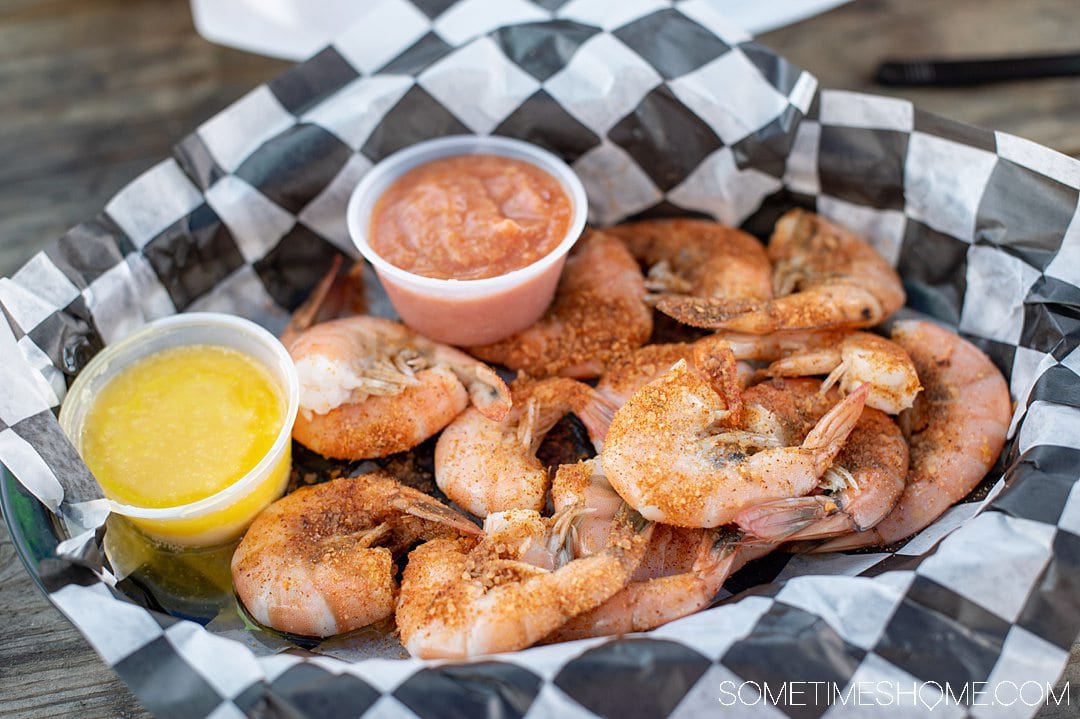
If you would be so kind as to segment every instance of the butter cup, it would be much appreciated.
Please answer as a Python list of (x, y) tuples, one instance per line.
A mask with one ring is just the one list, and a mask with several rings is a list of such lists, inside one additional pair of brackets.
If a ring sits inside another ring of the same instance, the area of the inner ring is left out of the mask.
[(278, 388), (286, 406), (282, 424), (270, 449), (247, 473), (223, 489), (202, 499), (176, 506), (151, 508), (122, 503), (105, 495), (112, 512), (125, 516), (149, 537), (173, 546), (215, 546), (239, 537), (255, 517), (285, 492), (291, 468), (291, 433), (299, 402), (299, 384), (294, 364), (284, 346), (269, 332), (252, 322), (233, 315), (206, 312), (175, 315), (154, 321), (121, 340), (107, 346), (80, 372), (62, 404), (59, 419), (61, 427), (80, 453), (84, 422), (98, 391), (123, 370), (139, 360), (166, 349), (195, 345), (207, 345), (231, 348), (246, 355), (265, 367)]
[[(566, 163), (551, 153), (527, 142), (504, 137), (461, 135), (425, 141), (396, 152), (383, 160), (365, 175), (352, 194), (347, 207), (347, 224), (350, 235), (359, 252), (373, 267), (395, 309), (405, 324), (433, 340), (460, 346), (482, 345), (504, 339), (529, 326), (541, 317), (551, 302), (568, 252), (581, 235), (585, 225), (588, 209), (585, 191), (578, 177)], [(405, 172), (436, 159), (471, 154), (496, 155), (530, 163), (555, 178), (570, 199), (573, 215), (566, 235), (551, 252), (529, 265), (495, 277), (469, 280), (438, 279), (415, 274), (391, 264), (372, 249), (367, 239), (374, 204), (386, 189)]]

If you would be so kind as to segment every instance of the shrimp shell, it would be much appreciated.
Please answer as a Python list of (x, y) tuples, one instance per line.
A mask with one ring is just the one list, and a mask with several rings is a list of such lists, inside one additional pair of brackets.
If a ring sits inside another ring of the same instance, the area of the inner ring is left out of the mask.
[(567, 260), (552, 303), (543, 317), (530, 327), (508, 338), (492, 344), (472, 347), (467, 350), (478, 358), (524, 372), (537, 379), (556, 375), (581, 379), (599, 376), (610, 361), (644, 344), (652, 333), (652, 312), (644, 302), (646, 291), (640, 269), (620, 240), (607, 233), (595, 231), (578, 243), (578, 248)]
[(261, 623), (292, 634), (321, 637), (347, 632), (391, 616), (397, 591), (395, 557), (421, 540), (480, 533), (478, 528), (463, 517), (428, 496), (377, 472), (355, 478), (343, 478), (299, 489), (269, 506), (253, 522), (234, 553), (231, 566), (235, 591), (250, 614)]
[(448, 425), (437, 441), (435, 452), (435, 472), (437, 485), (451, 500), (474, 515), (483, 517), (493, 512), (514, 509), (543, 510), (549, 483), (548, 471), (535, 454), (544, 437), (557, 421), (570, 412), (575, 412), (585, 425), (594, 444), (598, 447), (609, 423), (614, 409), (591, 387), (573, 379), (553, 377), (541, 380), (522, 379), (515, 382), (512, 388), (513, 408), (503, 420), (493, 421), (471, 407)]
[(788, 212), (778, 220), (768, 248), (768, 254), (774, 265), (774, 298), (767, 301), (672, 297), (662, 298), (657, 305), (658, 310), (690, 326), (759, 334), (765, 334), (781, 330), (848, 329), (864, 328), (879, 324), (904, 304), (905, 295), (900, 277), (873, 247), (849, 231), (815, 214), (797, 209)]
[(732, 408), (731, 389), (715, 374), (707, 379), (681, 361), (664, 375), (641, 389), (615, 414), (601, 454), (604, 472), (619, 495), (648, 519), (686, 527), (714, 527), (732, 521), (741, 509), (766, 501), (808, 494), (832, 462), (857, 421), (869, 389), (861, 386), (824, 415), (799, 446), (782, 446), (759, 431), (724, 428)]
[(646, 283), (652, 302), (670, 294), (729, 299), (766, 300), (772, 297), (772, 266), (762, 244), (754, 237), (740, 230), (711, 221), (694, 219), (657, 219), (617, 225), (606, 230), (624, 241), (634, 258), (649, 268)]
[[(410, 554), (404, 575), (396, 614), (403, 644), (413, 656), (424, 658), (462, 658), (483, 654), (518, 650), (531, 646), (574, 617), (601, 604), (625, 586), (637, 566), (648, 543), (651, 526), (624, 511), (616, 521), (618, 526), (603, 552), (570, 561), (550, 571), (529, 563), (522, 555), (532, 542), (514, 541), (513, 528), (505, 526), (481, 539), (438, 539), (420, 546)], [(525, 536), (534, 539), (536, 523), (545, 522), (536, 513), (519, 511), (517, 521), (529, 522)]]
[(871, 530), (845, 535), (813, 548), (814, 552), (836, 551), (889, 544), (910, 536), (932, 523), (952, 505), (971, 492), (994, 465), (1004, 445), (1012, 410), (1008, 387), (999, 370), (983, 352), (953, 332), (926, 321), (906, 320), (894, 323), (891, 337), (911, 355), (924, 388), (913, 408), (901, 415), (901, 424), (909, 426), (910, 466), (904, 491), (891, 513)]
[(498, 419), (510, 411), (510, 391), (491, 368), (455, 349), (420, 336), (397, 322), (368, 316), (354, 316), (314, 325), (300, 334), (288, 348), (301, 380), (300, 409), (292, 432), (296, 441), (329, 458), (358, 459), (381, 457), (411, 449), (446, 426), (471, 403), (482, 413)]

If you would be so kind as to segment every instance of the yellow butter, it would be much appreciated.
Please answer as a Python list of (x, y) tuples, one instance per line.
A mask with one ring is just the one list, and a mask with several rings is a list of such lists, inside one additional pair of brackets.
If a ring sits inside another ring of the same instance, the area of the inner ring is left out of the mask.
[[(239, 351), (219, 346), (193, 345), (163, 350), (130, 365), (108, 382), (94, 399), (83, 423), (81, 442), (82, 456), (108, 496), (121, 503), (148, 508), (172, 507), (204, 499), (229, 486), (255, 467), (271, 448), (285, 420), (286, 402), (277, 384), (265, 367)], [(252, 514), (250, 504), (266, 503), (266, 495), (276, 491), (288, 469), (288, 452), (281, 466), (272, 471), (265, 484), (233, 506), (195, 520), (187, 530), (193, 533)]]

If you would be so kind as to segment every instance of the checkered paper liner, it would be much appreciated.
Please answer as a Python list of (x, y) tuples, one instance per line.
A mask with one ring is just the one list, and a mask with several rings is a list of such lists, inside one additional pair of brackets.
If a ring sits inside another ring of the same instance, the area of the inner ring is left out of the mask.
[[(1033, 715), (1036, 706), (987, 707), (947, 701), (945, 685), (1056, 680), (1080, 626), (1080, 221), (1080, 163), (1020, 138), (964, 126), (918, 111), (905, 101), (817, 88), (816, 80), (723, 21), (704, 0), (609, 2), (602, 0), (380, 0), (330, 47), (222, 111), (175, 147), (174, 153), (119, 192), (98, 217), (73, 229), (0, 284), (0, 458), (30, 493), (67, 523), (69, 555), (93, 548), (93, 530), (104, 520), (99, 489), (54, 420), (69, 381), (97, 350), (153, 318), (189, 310), (221, 310), (248, 316), (275, 331), (340, 251), (352, 255), (343, 215), (350, 189), (375, 162), (409, 143), (450, 133), (509, 134), (549, 148), (568, 160), (587, 186), (594, 224), (667, 214), (704, 214), (765, 236), (782, 210), (798, 205), (814, 209), (867, 236), (904, 276), (910, 307), (952, 325), (987, 351), (1008, 378), (1017, 407), (1004, 475), (982, 499), (958, 505), (895, 553), (766, 558), (762, 570), (772, 579), (711, 609), (640, 636), (552, 645), (460, 664), (352, 657), (328, 647), (273, 654), (238, 630), (212, 630), (141, 607), (110, 588), (108, 572), (89, 573), (74, 564), (49, 579), (50, 597), (149, 709), (162, 717), (307, 716), (695, 716), (708, 713), (795, 717), (922, 716), (930, 703), (941, 716)], [(841, 688), (880, 681), (919, 686), (918, 702), (867, 709), (849, 701), (724, 704), (733, 687), (820, 681)]]

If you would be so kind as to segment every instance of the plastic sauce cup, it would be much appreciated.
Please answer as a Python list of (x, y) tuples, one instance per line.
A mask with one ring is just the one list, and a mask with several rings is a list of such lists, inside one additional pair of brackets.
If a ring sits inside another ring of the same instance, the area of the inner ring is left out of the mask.
[[(529, 143), (504, 137), (463, 135), (446, 137), (422, 142), (388, 156), (365, 175), (352, 194), (347, 209), (347, 223), (350, 235), (358, 250), (373, 266), (395, 309), (405, 323), (420, 333), (436, 341), (465, 346), (487, 344), (507, 337), (531, 325), (542, 316), (552, 300), (567, 254), (583, 231), (588, 211), (585, 191), (579, 179), (567, 164), (551, 153)], [(418, 166), (437, 159), (471, 154), (497, 155), (530, 163), (557, 179), (570, 199), (573, 215), (566, 237), (551, 252), (530, 265), (495, 277), (469, 280), (437, 279), (411, 273), (386, 261), (370, 247), (367, 236), (374, 205), (381, 195), (399, 176)]]
[(259, 513), (285, 492), (291, 468), (291, 432), (299, 401), (299, 384), (294, 364), (284, 346), (267, 330), (243, 318), (219, 313), (186, 313), (154, 321), (120, 341), (106, 347), (82, 370), (72, 385), (62, 406), (59, 419), (62, 428), (81, 454), (84, 422), (97, 394), (107, 383), (136, 361), (170, 348), (194, 345), (219, 346), (239, 351), (265, 367), (285, 402), (282, 424), (268, 452), (243, 476), (210, 496), (181, 505), (149, 508), (122, 503), (106, 496), (112, 511), (124, 516), (152, 538), (174, 546), (214, 546), (237, 538)]

